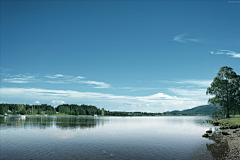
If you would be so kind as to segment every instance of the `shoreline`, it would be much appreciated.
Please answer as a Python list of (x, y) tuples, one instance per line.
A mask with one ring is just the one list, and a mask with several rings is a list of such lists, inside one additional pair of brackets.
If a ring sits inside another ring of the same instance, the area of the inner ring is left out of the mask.
[(222, 158), (225, 159), (240, 159), (240, 130), (239, 128), (237, 129), (222, 129), (222, 131), (225, 131), (229, 133), (229, 135), (223, 135), (221, 141), (221, 143), (227, 143), (229, 148), (229, 151), (227, 155)]
[[(120, 116), (104, 115), (105, 116), (99, 115), (95, 116), (91, 115), (76, 115), (60, 114), (54, 114), (52, 115), (45, 115), (48, 116), (55, 116), (60, 117), (64, 116), (77, 117), (89, 116), (96, 117), (184, 117), (199, 116), (211, 116), (209, 115), (171, 115), (155, 116), (144, 116), (146, 115), (142, 116), (137, 116), (133, 115), (129, 116)], [(27, 115), (22, 115), (25, 116), (46, 116), (44, 115), (31, 115), (25, 114)], [(17, 115), (13, 115), (9, 114), (8, 116), (15, 116)], [(0, 115), (0, 116), (4, 116), (5, 115)]]
[(221, 119), (215, 120), (207, 120), (207, 123), (211, 123), (214, 126), (220, 126), (218, 132), (214, 131), (216, 132), (212, 134), (207, 137), (210, 141), (211, 140), (215, 141), (216, 144), (209, 147), (209, 149), (212, 153), (210, 154), (216, 159), (220, 159), (224, 160), (233, 159), (240, 159), (240, 126), (239, 128), (240, 119), (238, 115), (236, 118)]

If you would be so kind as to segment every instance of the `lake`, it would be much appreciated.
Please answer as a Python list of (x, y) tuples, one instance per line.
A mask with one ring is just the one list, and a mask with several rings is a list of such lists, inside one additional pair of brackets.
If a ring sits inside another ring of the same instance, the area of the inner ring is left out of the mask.
[(152, 117), (92, 117), (88, 116), (84, 117), (63, 117), (41, 116), (26, 116), (26, 118), (6, 117), (1, 116), (0, 119), (0, 159), (170, 159), (213, 159), (215, 151), (211, 149), (219, 145), (214, 139), (209, 139), (201, 137), (209, 127), (215, 129), (211, 124), (206, 123), (206, 119), (212, 119), (208, 116), (174, 116)]

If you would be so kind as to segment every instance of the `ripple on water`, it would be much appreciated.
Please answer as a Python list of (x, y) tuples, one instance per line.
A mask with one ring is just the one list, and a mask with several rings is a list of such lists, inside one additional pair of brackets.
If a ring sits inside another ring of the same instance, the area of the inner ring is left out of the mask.
[(213, 140), (203, 139), (201, 136), (211, 124), (201, 123), (210, 117), (195, 117), (136, 117), (128, 118), (102, 117), (95, 118), (89, 117), (67, 117), (61, 118), (47, 117), (28, 117), (24, 120), (18, 120), (9, 118), (4, 121), (0, 116), (1, 126), (1, 143), (6, 145), (0, 147), (0, 152), (2, 159), (191, 159), (196, 155), (195, 157), (205, 157), (211, 153), (206, 144), (213, 144)]

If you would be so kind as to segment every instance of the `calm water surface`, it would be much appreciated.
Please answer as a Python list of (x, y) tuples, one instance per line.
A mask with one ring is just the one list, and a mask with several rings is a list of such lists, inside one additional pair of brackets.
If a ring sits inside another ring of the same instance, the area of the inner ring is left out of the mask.
[(213, 159), (214, 153), (210, 147), (218, 146), (214, 139), (207, 139), (202, 137), (206, 130), (212, 127), (210, 124), (205, 123), (205, 119), (211, 119), (211, 117), (206, 116), (154, 117), (60, 117), (38, 116), (27, 116), (26, 118), (6, 117), (1, 116), (0, 119), (0, 159)]

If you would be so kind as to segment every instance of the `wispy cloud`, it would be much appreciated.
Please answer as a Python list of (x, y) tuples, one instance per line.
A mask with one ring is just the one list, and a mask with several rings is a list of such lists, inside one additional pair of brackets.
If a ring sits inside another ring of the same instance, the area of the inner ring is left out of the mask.
[(206, 94), (206, 89), (195, 89), (191, 90), (189, 89), (173, 88), (169, 88), (169, 92), (170, 91), (178, 95), (182, 96), (186, 96), (190, 97), (188, 96), (192, 97), (201, 96), (207, 97), (205, 96)]
[(110, 88), (110, 84), (108, 84), (104, 82), (90, 81), (80, 81), (77, 83), (83, 83), (87, 84), (91, 86), (94, 85), (94, 88)]
[(4, 82), (11, 83), (29, 83), (34, 82), (36, 81), (36, 77), (38, 76), (34, 75), (24, 74), (20, 74), (18, 75), (8, 75), (8, 78), (2, 79)]
[(202, 93), (198, 92), (194, 93), (195, 97), (193, 99), (191, 96), (187, 97), (188, 96), (187, 91), (183, 92), (183, 90), (171, 90), (171, 91), (180, 95), (181, 96), (173, 96), (163, 93), (158, 93), (145, 96), (132, 96), (120, 95), (108, 94), (93, 92), (82, 92), (70, 90), (53, 90), (33, 88), (1, 88), (2, 100), (7, 101), (12, 101), (14, 96), (14, 100), (18, 100), (18, 103), (22, 103), (21, 100), (27, 101), (25, 100), (33, 101), (33, 99), (37, 99), (43, 103), (55, 105), (64, 103), (69, 102), (75, 104), (83, 104), (81, 103), (89, 104), (93, 104), (100, 108), (104, 108), (110, 110), (136, 111), (141, 111), (162, 112), (171, 109), (171, 110), (180, 109), (190, 108), (207, 102), (207, 96), (204, 100), (195, 98)]
[[(82, 76), (74, 76), (58, 74), (52, 75), (48, 74), (44, 76), (40, 77), (36, 76), (37, 75), (25, 74), (13, 75), (7, 74), (2, 75), (6, 78), (2, 79), (3, 82), (12, 83), (26, 83), (39, 82), (43, 83), (62, 84), (74, 84), (72, 83), (87, 84), (88, 86), (92, 86), (94, 88), (110, 88), (111, 86), (111, 85), (105, 82), (101, 82), (89, 80), (83, 80), (86, 78)], [(39, 77), (38, 78), (38, 79), (35, 78)]]
[(179, 88), (168, 88), (169, 91), (175, 94), (179, 97), (183, 97), (191, 99), (191, 101), (195, 103), (195, 106), (202, 105), (208, 104), (207, 103), (208, 99), (213, 96), (206, 95), (206, 89), (195, 89)]
[(201, 43), (201, 40), (196, 38), (189, 38), (185, 37), (188, 35), (184, 34), (179, 35), (175, 36), (173, 40), (177, 42), (183, 43), (194, 42)]
[(75, 76), (65, 75), (58, 74), (56, 75), (48, 75), (44, 77), (48, 78), (53, 79), (55, 80), (47, 80), (44, 82), (56, 84), (61, 84), (65, 83), (65, 84), (69, 83), (68, 84), (72, 83), (87, 84), (90, 86), (93, 86), (93, 88), (110, 88), (111, 85), (104, 82), (92, 81), (86, 80), (82, 80), (86, 78), (85, 77), (79, 76), (73, 77)]
[(146, 87), (121, 87), (117, 86), (119, 87), (112, 87), (112, 89), (117, 90), (128, 90), (129, 92), (142, 91), (158, 90), (161, 88), (154, 87), (156, 88)]
[(63, 77), (63, 75), (59, 74), (55, 74), (57, 75), (47, 75), (44, 77), (54, 79), (56, 78)]
[(10, 71), (11, 69), (3, 67), (0, 67), (0, 75), (6, 75), (6, 72)]
[(183, 81), (178, 81), (175, 83), (182, 84), (191, 84), (203, 87), (209, 87), (212, 81), (213, 80), (181, 80)]
[(234, 52), (236, 51), (226, 50), (220, 50), (217, 52), (210, 51), (211, 54), (223, 54), (228, 55), (234, 58), (240, 58), (240, 53)]
[(85, 79), (85, 77), (79, 76), (78, 76), (75, 78), (81, 79)]
[(66, 84), (68, 82), (64, 81), (43, 81), (47, 83), (58, 84)]
[(63, 74), (50, 75), (48, 74), (44, 77), (54, 79), (62, 78), (60, 79), (69, 79), (75, 77), (73, 78), (80, 79), (85, 79), (85, 77), (79, 76), (76, 77), (68, 75), (61, 75)]
[(153, 82), (166, 83), (173, 85), (171, 84), (184, 84), (185, 86), (189, 84), (190, 85), (192, 85), (196, 87), (196, 86), (201, 87), (209, 87), (212, 81), (213, 80), (209, 80), (193, 79), (189, 79), (187, 80), (171, 81), (163, 80), (155, 81)]

